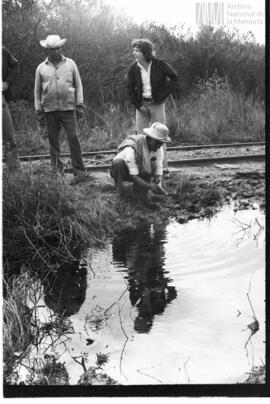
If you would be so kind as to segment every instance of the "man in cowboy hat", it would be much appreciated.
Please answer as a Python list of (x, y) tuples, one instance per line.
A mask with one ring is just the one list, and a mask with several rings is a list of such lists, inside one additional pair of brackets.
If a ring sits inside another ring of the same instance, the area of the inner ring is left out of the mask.
[(114, 159), (111, 166), (110, 175), (114, 179), (117, 191), (121, 195), (123, 195), (123, 181), (133, 182), (134, 186), (134, 191), (144, 198), (148, 197), (149, 191), (162, 194), (167, 194), (161, 185), (163, 170), (164, 149), (161, 146), (171, 141), (168, 135), (169, 131), (166, 125), (155, 121), (150, 128), (144, 128), (142, 134), (129, 136), (118, 147), (118, 153)]
[(54, 172), (64, 173), (64, 165), (60, 158), (60, 149), (59, 136), (61, 125), (63, 126), (66, 132), (69, 144), (74, 177), (73, 184), (86, 177), (82, 156), (81, 147), (78, 136), (77, 121), (76, 114), (78, 118), (82, 117), (83, 109), (83, 90), (80, 75), (76, 64), (73, 60), (62, 55), (61, 51), (61, 47), (66, 41), (66, 39), (62, 39), (57, 35), (49, 35), (46, 39), (40, 41), (41, 46), (46, 49), (48, 57), (36, 68), (35, 85), (35, 108), (40, 125), (44, 123), (44, 116), (46, 122), (50, 147), (51, 161)]

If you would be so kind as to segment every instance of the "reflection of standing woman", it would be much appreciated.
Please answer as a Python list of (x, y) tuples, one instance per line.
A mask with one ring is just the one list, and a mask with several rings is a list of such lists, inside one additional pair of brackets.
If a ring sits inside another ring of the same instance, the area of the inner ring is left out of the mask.
[[(152, 42), (147, 39), (136, 39), (132, 41), (133, 53), (136, 61), (132, 64), (128, 73), (128, 95), (130, 100), (136, 109), (136, 124), (137, 134), (141, 133), (144, 128), (155, 122), (166, 123), (165, 105), (164, 102), (166, 98), (171, 92), (177, 81), (177, 73), (168, 64), (154, 56), (153, 46)], [(167, 172), (166, 146), (164, 143), (164, 167)]]

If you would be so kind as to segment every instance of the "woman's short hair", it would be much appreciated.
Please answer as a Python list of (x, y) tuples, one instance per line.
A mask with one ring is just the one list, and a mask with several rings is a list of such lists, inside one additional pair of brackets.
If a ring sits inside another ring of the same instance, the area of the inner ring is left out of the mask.
[(150, 40), (146, 39), (134, 39), (132, 42), (132, 47), (135, 48), (135, 47), (139, 49), (142, 53), (146, 61), (148, 62), (152, 59), (153, 55), (153, 44)]

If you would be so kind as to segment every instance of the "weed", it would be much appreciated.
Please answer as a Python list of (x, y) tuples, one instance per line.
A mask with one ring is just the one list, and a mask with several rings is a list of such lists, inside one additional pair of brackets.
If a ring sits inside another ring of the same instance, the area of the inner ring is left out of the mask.
[(201, 202), (202, 206), (214, 206), (220, 203), (222, 199), (222, 193), (220, 188), (218, 187), (213, 183), (201, 194)]
[(5, 377), (9, 374), (16, 359), (24, 354), (25, 351), (35, 338), (31, 326), (32, 311), (29, 307), (29, 300), (30, 294), (33, 288), (33, 281), (25, 271), (17, 277), (12, 277), (8, 282), (4, 282), (4, 287), (3, 312), (3, 357), (5, 365), (4, 371)]
[(97, 367), (101, 368), (103, 365), (107, 363), (109, 358), (109, 354), (107, 354), (99, 353), (95, 355), (97, 356), (96, 363)]
[(64, 364), (57, 362), (55, 356), (46, 354), (44, 358), (46, 363), (42, 366), (37, 373), (37, 379), (31, 384), (40, 385), (69, 385), (69, 377), (66, 369)]
[(98, 369), (94, 367), (90, 367), (80, 378), (78, 382), (79, 385), (114, 385), (118, 384), (116, 381), (106, 374), (105, 373), (101, 373)]
[(252, 367), (251, 371), (248, 378), (245, 382), (247, 384), (261, 384), (265, 383), (265, 377), (266, 369), (265, 365), (260, 365), (262, 366), (256, 366)]
[(183, 173), (185, 174), (180, 174), (178, 178), (179, 178), (177, 184), (175, 188), (175, 195), (178, 196), (186, 194), (192, 190), (193, 184), (191, 181), (191, 174), (189, 173)]

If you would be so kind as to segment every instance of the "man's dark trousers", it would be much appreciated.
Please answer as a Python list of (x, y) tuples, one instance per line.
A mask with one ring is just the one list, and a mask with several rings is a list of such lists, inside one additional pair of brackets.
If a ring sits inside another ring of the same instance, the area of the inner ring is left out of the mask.
[(49, 140), (50, 148), (51, 161), (53, 168), (61, 173), (64, 171), (64, 166), (60, 158), (60, 144), (59, 139), (61, 124), (65, 130), (68, 140), (71, 157), (71, 159), (74, 175), (77, 175), (84, 172), (84, 167), (83, 163), (81, 147), (78, 136), (77, 122), (76, 118), (76, 114), (74, 110), (68, 111), (60, 111), (46, 112), (45, 115), (48, 132), (48, 136)]

